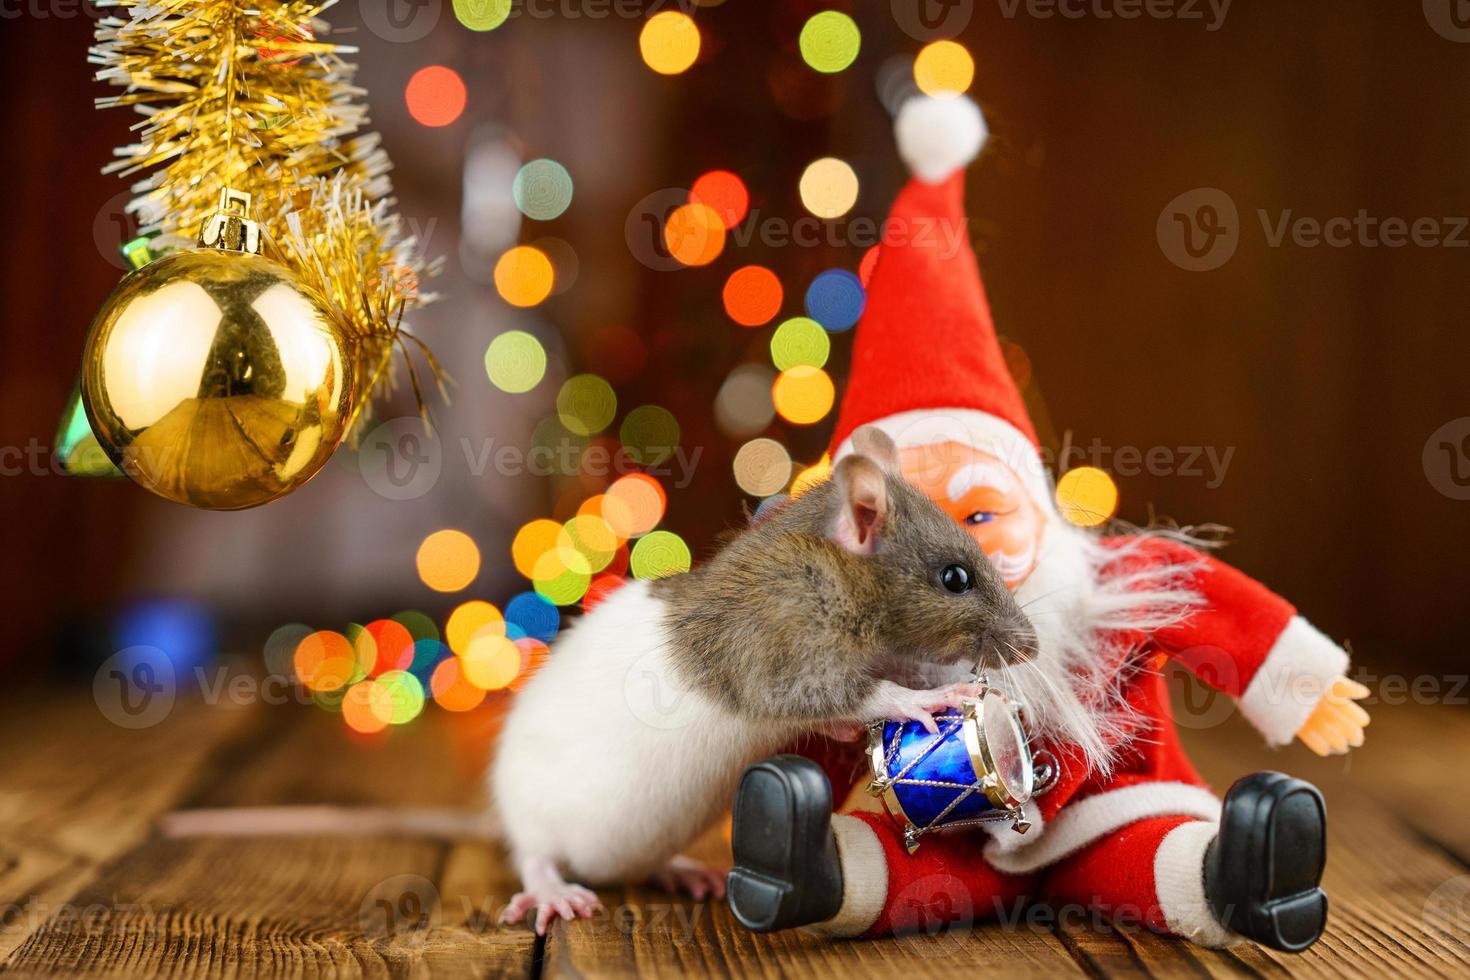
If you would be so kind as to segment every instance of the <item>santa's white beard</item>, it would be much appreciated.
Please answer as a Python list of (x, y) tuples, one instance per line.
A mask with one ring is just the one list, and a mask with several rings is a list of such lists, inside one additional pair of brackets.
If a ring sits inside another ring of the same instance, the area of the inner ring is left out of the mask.
[(1039, 560), (1031, 575), (1015, 590), (1015, 597), (1037, 630), (1038, 653), (1031, 661), (999, 670), (989, 679), (1024, 702), (1029, 731), (1056, 744), (1075, 746), (1093, 772), (1108, 772), (1119, 747), (1126, 742), (1135, 720), (1121, 692), (1129, 670), (1128, 651), (1120, 648), (1120, 631), (1153, 631), (1185, 617), (1200, 600), (1190, 587), (1188, 566), (1156, 566), (1144, 561), (1134, 573), (1103, 575), (1103, 568), (1125, 558), (1132, 545), (1104, 548), (1097, 535), (1053, 517), (1044, 535)]

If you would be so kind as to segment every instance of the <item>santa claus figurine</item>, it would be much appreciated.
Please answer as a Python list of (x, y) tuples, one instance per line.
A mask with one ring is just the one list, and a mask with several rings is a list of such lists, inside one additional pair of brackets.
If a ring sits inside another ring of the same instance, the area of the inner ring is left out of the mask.
[(1274, 747), (1298, 738), (1319, 754), (1340, 753), (1361, 744), (1368, 714), (1354, 702), (1368, 691), (1347, 678), (1348, 654), (1264, 586), (1165, 533), (1102, 536), (1062, 520), (1021, 395), (1003, 359), (964, 224), (963, 171), (985, 141), (985, 125), (976, 104), (963, 97), (911, 99), (896, 119), (896, 139), (913, 176), (893, 206), (856, 335), (850, 380), (833, 440), (834, 459), (851, 451), (850, 436), (860, 425), (877, 424), (898, 444), (902, 471), (974, 535), (1034, 623), (1040, 641), (1035, 659), (991, 678), (1024, 701), (1031, 738), (1058, 759), (1056, 784), (1026, 806), (1027, 833), (1003, 823), (931, 835), (911, 854), (898, 828), (880, 813), (833, 814), (833, 787), (844, 800), (858, 770), (852, 752), (829, 754), (827, 770), (803, 756), (783, 755), (750, 767), (735, 799), (729, 900), (739, 921), (761, 932), (803, 926), (834, 936), (877, 936), (951, 920), (996, 919), (1030, 898), (1080, 906), (1213, 947), (1248, 938), (1280, 950), (1301, 951), (1321, 936), (1328, 906), (1319, 884), (1325, 861), (1325, 808), (1314, 786), (1278, 773), (1258, 773), (1239, 780), (1220, 800), (1203, 782), (1181, 749), (1160, 665), (1170, 657), (1237, 702), (1241, 712)]

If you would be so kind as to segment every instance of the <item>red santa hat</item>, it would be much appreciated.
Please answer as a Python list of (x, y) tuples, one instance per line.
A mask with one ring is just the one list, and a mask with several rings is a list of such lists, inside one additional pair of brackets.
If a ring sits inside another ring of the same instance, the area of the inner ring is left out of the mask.
[(967, 229), (964, 208), (964, 168), (978, 155), (988, 132), (977, 104), (964, 96), (920, 97), (905, 102), (894, 124), (899, 151), (913, 175), (893, 204), (867, 289), (865, 309), (856, 330), (850, 375), (832, 441), (833, 459), (849, 453), (851, 432), (864, 424), (877, 424), (903, 448), (954, 441), (994, 454), (1020, 475), (1035, 500), (1050, 500), (1049, 481), (1039, 459), (1035, 430), (1002, 354)]

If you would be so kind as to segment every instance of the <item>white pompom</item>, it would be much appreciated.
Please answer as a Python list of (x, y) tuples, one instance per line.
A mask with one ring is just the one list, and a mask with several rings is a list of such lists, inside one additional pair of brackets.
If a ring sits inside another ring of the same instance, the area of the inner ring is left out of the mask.
[(900, 155), (916, 177), (929, 183), (938, 183), (977, 158), (988, 134), (986, 124), (978, 106), (966, 96), (929, 97), (917, 95), (902, 106), (895, 121), (895, 135)]

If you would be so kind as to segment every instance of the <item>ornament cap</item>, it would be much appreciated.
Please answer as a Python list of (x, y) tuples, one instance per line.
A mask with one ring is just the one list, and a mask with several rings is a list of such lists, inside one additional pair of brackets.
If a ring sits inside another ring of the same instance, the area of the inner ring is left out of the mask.
[(254, 254), (262, 254), (259, 224), (251, 219), (251, 194), (227, 187), (221, 190), (218, 210), (205, 220), (199, 232), (198, 243), (200, 247)]

